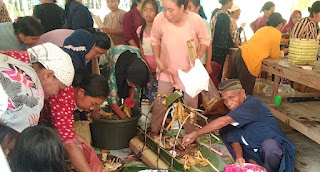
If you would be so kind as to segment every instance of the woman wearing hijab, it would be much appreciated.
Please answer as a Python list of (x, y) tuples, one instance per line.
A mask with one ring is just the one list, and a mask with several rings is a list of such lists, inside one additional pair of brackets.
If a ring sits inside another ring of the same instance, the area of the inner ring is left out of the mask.
[(106, 33), (100, 32), (96, 32), (93, 34), (85, 30), (81, 29), (79, 29), (72, 33), (69, 37), (65, 39), (62, 49), (71, 56), (73, 63), (75, 68), (82, 67), (86, 67), (88, 62), (92, 59), (100, 57), (102, 54), (106, 53), (106, 50), (110, 48), (110, 40)]
[(289, 33), (290, 34), (294, 27), (294, 26), (302, 17), (301, 11), (297, 10), (295, 10), (291, 15), (288, 23), (282, 28), (281, 33), (285, 34)]
[[(233, 2), (232, 0), (219, 0), (219, 3), (222, 5), (220, 9), (216, 9), (213, 13), (213, 17), (211, 21), (212, 43), (212, 58), (211, 60), (221, 65), (222, 70), (224, 65), (228, 52), (229, 54), (229, 48), (230, 48), (234, 47), (234, 43), (232, 39), (232, 34), (234, 31), (232, 27), (232, 23), (230, 17), (229, 11), (228, 10), (232, 8)], [(222, 73), (223, 71), (221, 70), (218, 75), (218, 80), (220, 81), (222, 77)]]
[(121, 98), (123, 99), (130, 98), (135, 101), (135, 108), (139, 107), (140, 101), (140, 95), (141, 87), (146, 86), (149, 79), (149, 69), (140, 54), (140, 50), (136, 47), (125, 45), (118, 45), (108, 50), (107, 54), (108, 62), (106, 66), (107, 72), (107, 77), (110, 90), (110, 94), (107, 100), (112, 110), (122, 119), (127, 118), (126, 114), (120, 110), (118, 104)]

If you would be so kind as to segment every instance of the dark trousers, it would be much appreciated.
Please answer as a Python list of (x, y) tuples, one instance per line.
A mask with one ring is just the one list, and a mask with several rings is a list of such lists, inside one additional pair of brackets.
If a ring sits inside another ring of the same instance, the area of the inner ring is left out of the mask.
[(247, 95), (252, 95), (254, 89), (256, 77), (254, 76), (249, 72), (247, 67), (242, 57), (241, 53), (241, 49), (239, 49), (232, 60), (232, 66), (231, 75), (231, 79), (239, 79), (241, 83), (243, 88), (245, 91)]
[[(247, 161), (251, 159), (252, 159), (267, 169), (268, 172), (275, 172), (279, 171), (279, 169), (283, 152), (283, 149), (281, 144), (277, 141), (273, 139), (265, 139), (261, 144), (261, 145), (260, 149), (256, 152), (251, 148), (245, 145), (241, 144), (243, 153), (243, 158)], [(228, 142), (227, 139), (228, 132), (235, 129), (237, 129), (230, 125), (229, 125), (221, 129), (220, 129), (219, 133), (223, 142), (227, 148), (234, 159), (236, 161), (236, 157), (232, 148), (232, 143)]]

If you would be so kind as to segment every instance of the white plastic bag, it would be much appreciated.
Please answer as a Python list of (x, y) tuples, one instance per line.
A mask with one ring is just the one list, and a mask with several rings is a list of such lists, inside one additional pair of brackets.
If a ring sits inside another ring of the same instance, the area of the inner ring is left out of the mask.
[[(144, 130), (146, 130), (146, 126), (147, 128), (151, 126), (151, 114), (152, 114), (150, 110), (151, 106), (150, 108), (149, 100), (145, 99), (144, 98), (141, 102), (141, 112), (142, 114), (138, 121), (137, 125), (139, 126)], [(148, 118), (146, 117), (147, 115), (148, 117)]]
[(185, 92), (190, 96), (193, 98), (197, 96), (202, 90), (208, 91), (209, 80), (209, 76), (206, 70), (203, 65), (199, 59), (196, 59), (195, 61), (195, 65), (190, 71), (186, 73), (179, 69), (178, 72), (179, 77), (181, 81), (185, 87)]

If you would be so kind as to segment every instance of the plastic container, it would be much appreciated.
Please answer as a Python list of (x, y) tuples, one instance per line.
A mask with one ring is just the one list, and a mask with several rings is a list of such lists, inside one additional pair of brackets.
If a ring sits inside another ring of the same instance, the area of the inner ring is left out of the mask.
[(227, 172), (242, 172), (246, 171), (257, 172), (267, 172), (267, 170), (263, 167), (259, 165), (248, 163), (244, 163), (244, 166), (242, 167), (238, 166), (240, 165), (234, 164), (229, 164), (225, 166), (224, 171)]
[(120, 120), (112, 120), (102, 119), (94, 120), (92, 124), (91, 123), (91, 128), (92, 142), (94, 147), (95, 147), (114, 150), (121, 149), (129, 147), (129, 143), (132, 138), (136, 136), (137, 132), (137, 122), (141, 115), (140, 111), (134, 109), (130, 109), (132, 110), (132, 117), (128, 119)]
[(276, 106), (280, 106), (281, 105), (282, 97), (283, 96), (275, 96), (274, 99), (274, 103)]

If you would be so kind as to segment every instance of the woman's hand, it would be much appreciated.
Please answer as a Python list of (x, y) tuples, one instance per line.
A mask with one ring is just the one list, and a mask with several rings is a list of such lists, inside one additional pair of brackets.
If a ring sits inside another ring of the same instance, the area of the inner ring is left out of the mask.
[(283, 55), (287, 55), (289, 53), (289, 49), (288, 48), (284, 48), (286, 49), (280, 50), (285, 54)]
[(120, 118), (121, 119), (127, 119), (128, 117), (125, 113), (121, 111), (122, 112), (118, 113), (118, 115)]
[(109, 34), (110, 30), (109, 28), (101, 28), (101, 30), (105, 33)]
[(100, 118), (99, 110), (100, 112), (101, 108), (100, 105), (98, 105), (94, 106), (91, 110), (91, 116), (90, 117), (91, 121), (89, 120), (91, 123), (93, 118), (93, 120), (96, 120)]
[(120, 110), (119, 105), (115, 103), (116, 104), (111, 104), (109, 105), (114, 112), (122, 119), (127, 119), (128, 118), (126, 114), (122, 111)]
[(169, 74), (174, 76), (178, 76), (178, 71), (172, 68), (173, 67), (168, 67), (167, 70), (164, 71), (169, 73)]
[(76, 135), (76, 139), (80, 144), (84, 144), (88, 146), (90, 146), (90, 142), (89, 144), (85, 139), (80, 136)]
[(212, 69), (210, 62), (208, 65), (208, 62), (205, 66), (205, 68), (209, 75), (212, 74), (213, 70), (212, 72)]
[(129, 98), (133, 100), (134, 100), (135, 93), (134, 88), (133, 89), (129, 89)]
[(242, 23), (240, 27), (243, 28), (246, 26), (246, 23)]
[(164, 62), (161, 60), (157, 58), (155, 58), (155, 63), (156, 61), (157, 67), (158, 67), (160, 71), (166, 71), (168, 67), (168, 65)]

